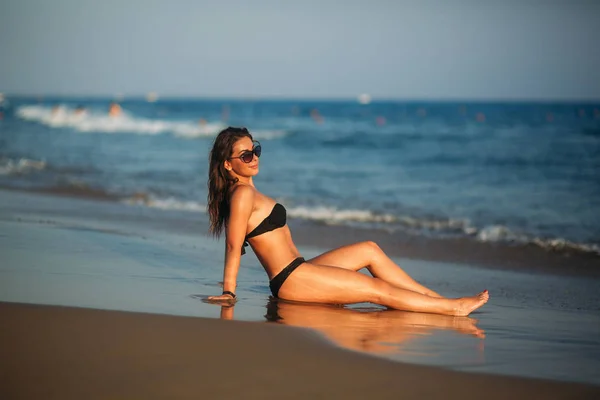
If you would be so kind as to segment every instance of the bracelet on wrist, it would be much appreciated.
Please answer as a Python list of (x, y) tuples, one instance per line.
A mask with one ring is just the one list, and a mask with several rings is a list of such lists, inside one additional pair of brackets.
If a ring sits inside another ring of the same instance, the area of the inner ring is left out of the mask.
[(225, 295), (225, 294), (230, 295), (234, 300), (237, 297), (236, 294), (230, 291), (223, 291), (222, 294)]

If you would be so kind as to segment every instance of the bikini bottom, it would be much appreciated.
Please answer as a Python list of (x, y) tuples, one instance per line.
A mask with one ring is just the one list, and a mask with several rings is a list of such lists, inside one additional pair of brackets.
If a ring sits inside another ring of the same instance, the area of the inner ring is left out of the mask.
[(278, 298), (278, 293), (281, 287), (286, 280), (293, 271), (306, 260), (302, 257), (297, 257), (272, 279), (270, 281), (269, 286), (272, 293), (275, 298)]

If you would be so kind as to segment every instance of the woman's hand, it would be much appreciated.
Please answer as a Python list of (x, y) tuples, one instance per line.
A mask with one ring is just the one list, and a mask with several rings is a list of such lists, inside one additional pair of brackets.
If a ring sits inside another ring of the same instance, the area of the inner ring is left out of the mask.
[(217, 304), (226, 305), (231, 305), (235, 304), (236, 300), (237, 299), (228, 294), (222, 294), (220, 295), (212, 296), (208, 296), (207, 301)]

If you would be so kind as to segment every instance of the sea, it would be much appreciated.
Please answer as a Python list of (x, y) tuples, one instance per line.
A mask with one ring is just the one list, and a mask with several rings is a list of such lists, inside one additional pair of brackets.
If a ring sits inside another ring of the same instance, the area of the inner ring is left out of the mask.
[(285, 204), (290, 218), (322, 225), (335, 225), (426, 238), (453, 238), (467, 241), (532, 246), (555, 251), (600, 254), (600, 103), (430, 102), (355, 100), (173, 99), (120, 98), (121, 115), (109, 116), (108, 111), (112, 98), (5, 97), (0, 124), (0, 187), (93, 197), (146, 207), (206, 213), (208, 154), (217, 133), (228, 126), (245, 126), (262, 145), (261, 170), (255, 182), (259, 190)]

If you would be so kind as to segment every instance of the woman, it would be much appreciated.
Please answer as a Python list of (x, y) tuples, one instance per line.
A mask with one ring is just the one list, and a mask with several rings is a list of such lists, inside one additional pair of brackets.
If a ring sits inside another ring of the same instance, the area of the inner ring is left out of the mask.
[[(398, 266), (373, 242), (362, 242), (332, 250), (309, 260), (303, 259), (293, 242), (286, 220), (285, 208), (257, 190), (252, 180), (259, 172), (260, 143), (254, 141), (247, 129), (229, 127), (218, 134), (210, 154), (208, 208), (210, 219), (210, 230), (217, 238), (225, 229), (226, 237), (226, 248), (222, 295), (210, 296), (208, 300), (218, 302), (235, 302), (236, 280), (244, 247), (249, 243), (269, 277), (271, 291), (274, 297), (294, 301), (341, 304), (368, 302), (402, 310), (460, 316), (465, 316), (486, 303), (489, 297), (487, 290), (475, 296), (452, 299), (445, 298), (416, 282)], [(357, 272), (366, 267), (373, 277)]]

